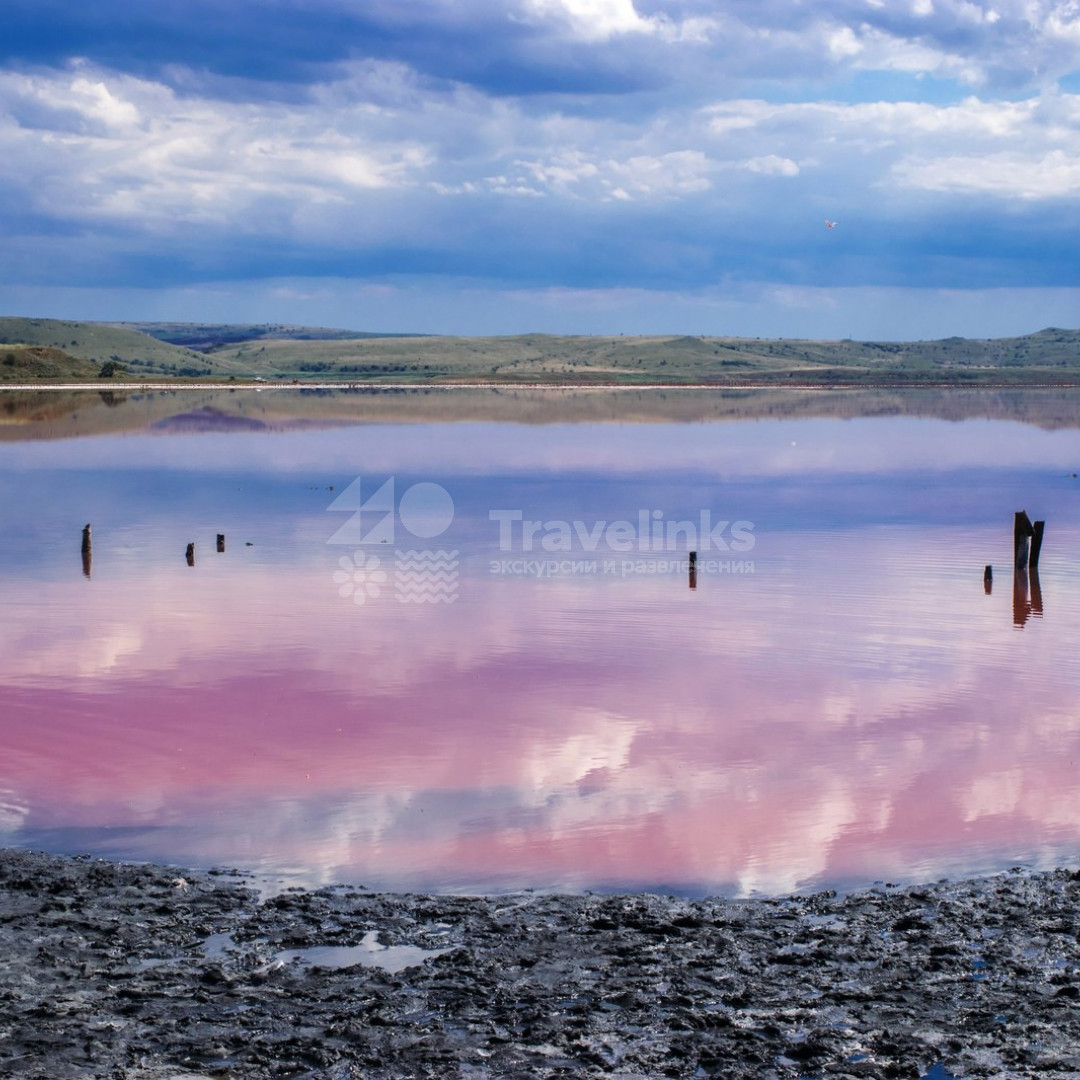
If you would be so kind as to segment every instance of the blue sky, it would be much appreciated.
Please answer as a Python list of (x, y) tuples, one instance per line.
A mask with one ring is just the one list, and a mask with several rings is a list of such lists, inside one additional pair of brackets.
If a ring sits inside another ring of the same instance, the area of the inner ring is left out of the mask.
[(372, 330), (462, 333), (670, 333), (872, 338), (983, 337), (1080, 324), (1080, 5), (1074, 0), (170, 0), (151, 5), (135, 0), (0, 0), (0, 312), (74, 318), (289, 322)]

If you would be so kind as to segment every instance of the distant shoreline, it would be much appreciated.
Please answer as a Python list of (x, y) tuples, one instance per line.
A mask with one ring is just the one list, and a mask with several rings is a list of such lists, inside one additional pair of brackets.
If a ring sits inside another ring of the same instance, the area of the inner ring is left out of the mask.
[(476, 389), (492, 386), (745, 388), (788, 386), (795, 388), (860, 388), (1080, 385), (1080, 331), (1051, 328), (1014, 338), (971, 340), (959, 338), (909, 342), (749, 338), (683, 335), (564, 335), (530, 334), (492, 337), (379, 336), (337, 329), (238, 324), (113, 324), (14, 317), (0, 317), (0, 375), (21, 388), (32, 385), (173, 384), (205, 388), (206, 384), (254, 384), (335, 387), (458, 386)]
[(461, 390), (621, 391), (661, 390), (712, 391), (795, 390), (799, 391), (876, 390), (1022, 390), (1037, 389), (1080, 390), (1080, 381), (1042, 381), (1028, 380), (975, 382), (948, 380), (821, 381), (709, 382), (530, 382), (477, 381), (473, 382), (339, 382), (219, 381), (176, 381), (120, 382), (52, 382), (0, 383), (0, 392), (60, 391), (121, 392), (199, 390), (280, 390), (399, 391), (432, 390), (448, 391)]

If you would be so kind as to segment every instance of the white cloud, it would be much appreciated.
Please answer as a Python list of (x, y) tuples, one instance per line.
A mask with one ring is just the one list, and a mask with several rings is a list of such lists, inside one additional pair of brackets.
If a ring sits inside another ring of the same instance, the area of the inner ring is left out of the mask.
[(794, 176), (799, 174), (799, 164), (789, 158), (783, 157), (773, 154), (769, 154), (759, 157), (751, 158), (744, 163), (744, 167), (751, 172), (766, 175)]
[(26, 174), (27, 187), (38, 209), (61, 218), (102, 218), (141, 223), (214, 222), (242, 227), (242, 214), (255, 205), (270, 202), (301, 204), (342, 201), (353, 191), (406, 186), (415, 183), (430, 163), (430, 152), (422, 143), (367, 131), (370, 113), (295, 109), (277, 103), (237, 104), (177, 95), (164, 85), (79, 65), (70, 71), (26, 76), (0, 72), (0, 150)]
[(951, 106), (906, 102), (773, 104), (761, 101), (729, 101), (705, 110), (709, 128), (726, 155), (746, 157), (748, 169), (792, 175), (809, 171), (825, 176), (844, 175), (844, 203), (861, 203), (873, 189), (902, 196), (906, 190), (916, 189), (943, 194), (977, 194), (1003, 199), (1080, 198), (1080, 95), (1051, 94), (1025, 101), (987, 101), (972, 97)]
[(1037, 159), (1009, 152), (979, 156), (952, 156), (929, 161), (909, 158), (898, 163), (892, 172), (900, 182), (923, 190), (963, 194), (987, 194), (1009, 199), (1076, 198), (1080, 190), (1080, 156), (1070, 156), (1059, 150), (1053, 150)]
[(613, 163), (612, 170), (620, 180), (620, 188), (646, 196), (657, 195), (683, 195), (707, 191), (712, 185), (708, 175), (715, 168), (705, 154), (696, 150), (679, 150), (657, 156), (645, 155), (633, 156), (623, 163)]
[(637, 13), (632, 0), (525, 0), (525, 11), (542, 19), (553, 18), (566, 21), (574, 34), (584, 40), (604, 40), (618, 34), (649, 31), (655, 27), (655, 21), (644, 18)]
[[(1034, 0), (938, 0), (879, 6), (864, 0), (700, 4), (682, 0), (520, 0), (509, 8), (492, 0), (424, 1), (436, 25), (494, 26), (490, 56), (505, 45), (513, 76), (492, 75), (488, 89), (427, 70), (419, 49), (412, 62), (361, 58), (324, 69), (323, 83), (272, 88), (238, 80), (225, 87), (201, 72), (171, 68), (161, 78), (135, 77), (82, 60), (63, 68), (0, 72), (0, 221), (9, 239), (7, 265), (12, 281), (27, 268), (56, 281), (60, 232), (85, 231), (75, 250), (106, 259), (161, 251), (164, 236), (198, 247), (202, 268), (222, 252), (222, 279), (258, 258), (244, 251), (252, 237), (313, 252), (312, 267), (327, 253), (385, 251), (402, 267), (422, 248), (463, 276), (498, 274), (500, 264), (538, 286), (587, 280), (592, 254), (607, 274), (603, 285), (655, 285), (658, 267), (701, 268), (698, 281), (769, 276), (766, 260), (796, 279), (806, 268), (805, 253), (788, 256), (783, 246), (811, 243), (790, 224), (842, 217), (846, 238), (862, 223), (944, 219), (959, 199), (968, 209), (1007, 199), (1033, 217), (1041, 199), (1077, 200), (1080, 176), (1080, 97), (1050, 88), (995, 98), (995, 86), (1038, 68), (1040, 82), (1076, 63), (1080, 5)], [(544, 259), (525, 260), (512, 249), (516, 237), (546, 245)], [(943, 101), (917, 100), (922, 75)], [(977, 87), (977, 94), (955, 101), (955, 84)], [(908, 93), (913, 100), (873, 100), (878, 86), (883, 96)], [(506, 31), (508, 10), (528, 18)], [(761, 97), (742, 96), (748, 79)]]

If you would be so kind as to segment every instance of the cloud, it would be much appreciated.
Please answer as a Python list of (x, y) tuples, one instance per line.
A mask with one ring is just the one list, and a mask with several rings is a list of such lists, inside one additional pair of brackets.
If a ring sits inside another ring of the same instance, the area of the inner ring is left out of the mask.
[(586, 41), (604, 41), (618, 34), (654, 31), (659, 24), (659, 20), (643, 18), (637, 11), (632, 0), (524, 0), (524, 10), (527, 14), (542, 19), (552, 19), (565, 24), (570, 33)]
[[(0, 54), (0, 212), (6, 254), (0, 277), (13, 285), (182, 285), (250, 279), (297, 280), (308, 294), (317, 278), (377, 283), (470, 282), (482, 290), (684, 291), (688, 305), (723, 282), (806, 287), (1070, 287), (1080, 282), (1080, 260), (1063, 238), (1080, 216), (1075, 160), (1080, 160), (1080, 97), (1053, 85), (1073, 64), (1080, 13), (1047, 0), (883, 4), (838, 0), (811, 5), (775, 0), (749, 5), (717, 0), (423, 0), (409, 6), (374, 0), (362, 9), (341, 0), (275, 0), (256, 11), (244, 0), (130, 12), (117, 0), (78, 11), (46, 1), (35, 18), (22, 0), (12, 0), (11, 32)], [(270, 57), (293, 34), (294, 59), (275, 68)], [(843, 234), (821, 235), (821, 218), (844, 219)], [(51, 36), (32, 30), (47, 12), (58, 20)]]
[(751, 5), (729, 0), (418, 0), (406, 5), (379, 0), (357, 5), (340, 0), (235, 0), (227, 5), (200, 0), (184, 5), (133, 6), (126, 0), (100, 0), (91, 7), (74, 7), (59, 0), (8, 0), (0, 61), (57, 66), (76, 54), (139, 75), (160, 77), (172, 66), (281, 87), (326, 80), (335, 66), (358, 57), (403, 62), (429, 75), (465, 82), (495, 92), (542, 93), (569, 87), (626, 91), (644, 85), (679, 83), (715, 86), (739, 77), (786, 82), (805, 78), (832, 79), (843, 69), (900, 70), (942, 75), (973, 85), (1041, 86), (1076, 67), (1072, 54), (1080, 29), (1075, 5), (1051, 0), (915, 0), (907, 4), (874, 4), (861, 0), (823, 0), (810, 6), (791, 0), (767, 0)]
[(369, 131), (363, 110), (346, 124), (328, 125), (326, 116), (308, 114), (275, 104), (241, 105), (181, 97), (164, 85), (95, 69), (78, 62), (66, 71), (32, 76), (0, 74), (0, 98), (8, 118), (0, 123), (0, 143), (11, 162), (18, 161), (23, 183), (41, 213), (64, 219), (130, 222), (151, 229), (195, 222), (243, 226), (243, 212), (254, 209), (282, 229), (303, 206), (344, 200), (352, 192), (406, 185), (426, 167), (427, 154), (423, 145)]
[(895, 167), (894, 174), (902, 183), (928, 191), (998, 196), (1003, 198), (1028, 200), (1074, 198), (1080, 187), (1080, 158), (1070, 156), (1060, 150), (1053, 150), (1034, 160), (1019, 154), (1006, 152), (996, 154), (946, 157), (929, 161), (913, 158), (905, 159)]

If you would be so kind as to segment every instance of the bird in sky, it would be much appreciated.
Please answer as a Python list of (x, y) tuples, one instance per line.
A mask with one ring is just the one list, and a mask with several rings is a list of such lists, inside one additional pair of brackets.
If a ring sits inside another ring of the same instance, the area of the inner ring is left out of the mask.
[(834, 229), (838, 223), (825, 218), (824, 223), (827, 229)]

